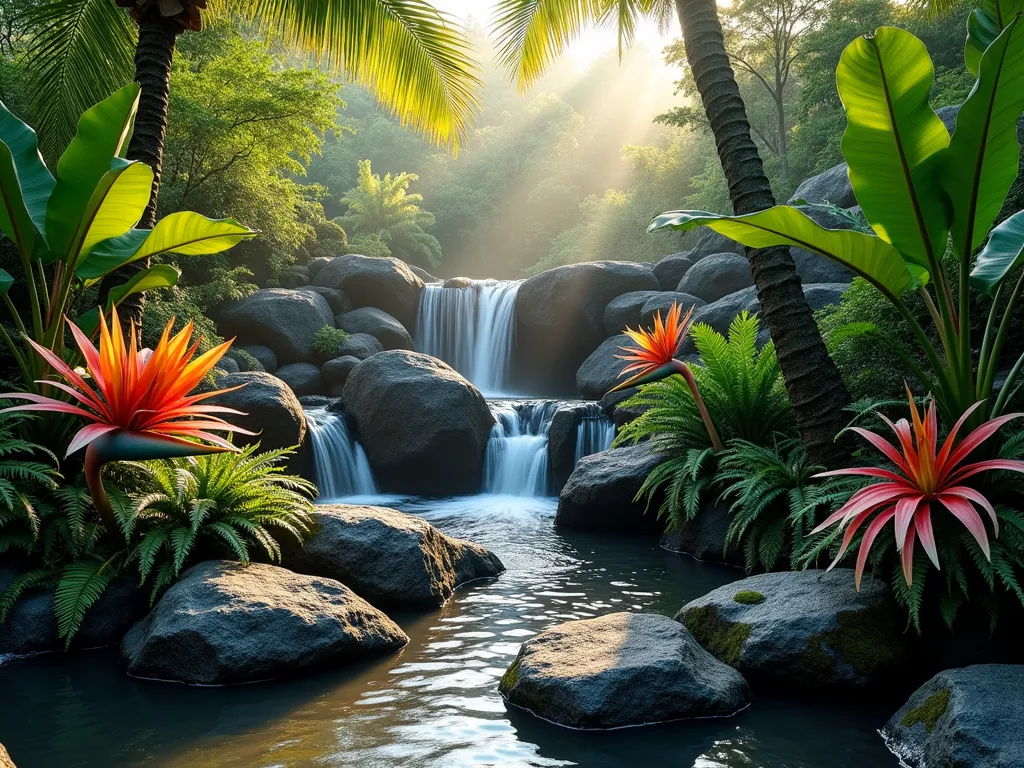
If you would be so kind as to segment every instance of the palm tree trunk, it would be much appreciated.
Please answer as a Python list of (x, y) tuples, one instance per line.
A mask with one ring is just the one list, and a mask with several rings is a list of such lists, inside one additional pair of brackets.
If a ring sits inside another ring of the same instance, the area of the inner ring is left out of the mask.
[[(846, 425), (841, 409), (849, 403), (849, 394), (838, 370), (828, 354), (803, 292), (794, 262), (787, 246), (747, 250), (763, 318), (775, 345), (786, 387), (811, 462), (830, 467), (840, 465), (850, 458), (847, 442), (834, 439)], [(752, 136), (744, 105), (726, 50), (715, 0), (676, 0), (676, 8), (683, 33), (686, 56), (712, 130), (736, 214), (752, 213), (774, 206), (775, 200)]]
[[(135, 120), (134, 131), (127, 150), (127, 159), (144, 162), (153, 169), (154, 179), (149, 202), (138, 225), (141, 228), (151, 229), (157, 221), (157, 203), (162, 171), (162, 159), (167, 126), (171, 66), (177, 37), (183, 29), (181, 19), (177, 17), (164, 17), (154, 9), (139, 20), (139, 36), (135, 58), (135, 78), (141, 87), (139, 105)], [(101, 283), (100, 291), (101, 301), (105, 300), (110, 288), (125, 283), (141, 271), (149, 267), (149, 260), (145, 259), (124, 266), (112, 273)], [(136, 293), (125, 300), (119, 307), (119, 316), (126, 326), (130, 320), (140, 325), (144, 304), (144, 293)]]

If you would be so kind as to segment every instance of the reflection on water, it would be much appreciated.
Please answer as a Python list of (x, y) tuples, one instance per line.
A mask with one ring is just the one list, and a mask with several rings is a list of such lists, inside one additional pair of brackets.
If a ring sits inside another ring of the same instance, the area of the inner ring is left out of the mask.
[(740, 576), (738, 571), (696, 562), (661, 550), (650, 540), (554, 532), (552, 499), (482, 496), (440, 502), (400, 498), (366, 499), (421, 514), (445, 532), (477, 541), (497, 552), (509, 570), (500, 579), (469, 584), (437, 613), (395, 616), (412, 640), (399, 654), (305, 679), (222, 689), (202, 689), (133, 680), (118, 672), (113, 651), (92, 652), (74, 658), (46, 657), (0, 668), (0, 741), (7, 745), (20, 768), (152, 766), (183, 768), (269, 768), (279, 766), (437, 767), (482, 766), (582, 766), (665, 765), (706, 768), (873, 768), (897, 765), (875, 732), (895, 707), (870, 709), (758, 697), (751, 709), (732, 719), (695, 721), (602, 733), (569, 731), (505, 706), (495, 688), (522, 641), (558, 621), (596, 616), (615, 610), (648, 610), (671, 614), (687, 600)]

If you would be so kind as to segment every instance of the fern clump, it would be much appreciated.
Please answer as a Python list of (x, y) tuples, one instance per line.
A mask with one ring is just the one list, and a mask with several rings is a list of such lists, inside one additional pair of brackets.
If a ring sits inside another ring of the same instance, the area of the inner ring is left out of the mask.
[(258, 453), (251, 445), (240, 452), (130, 464), (138, 476), (139, 490), (132, 513), (125, 521), (125, 535), (139, 542), (127, 554), (127, 561), (137, 564), (141, 584), (150, 581), (153, 601), (189, 565), (202, 558), (229, 557), (247, 564), (254, 555), (278, 563), (281, 558), (281, 539), (286, 538), (301, 546), (314, 530), (311, 499), (315, 494), (313, 483), (285, 473), (282, 463), (292, 452), (286, 449)]
[(349, 339), (350, 334), (344, 330), (328, 325), (323, 325), (314, 335), (312, 341), (312, 345), (315, 352), (322, 356), (330, 357), (338, 355), (338, 346)]

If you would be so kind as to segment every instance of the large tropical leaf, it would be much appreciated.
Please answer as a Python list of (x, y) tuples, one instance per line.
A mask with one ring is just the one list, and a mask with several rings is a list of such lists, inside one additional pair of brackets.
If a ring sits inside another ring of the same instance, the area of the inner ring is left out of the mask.
[(851, 230), (831, 230), (823, 228), (799, 210), (788, 206), (777, 206), (767, 210), (739, 216), (726, 216), (698, 211), (676, 211), (663, 214), (654, 219), (648, 231), (666, 228), (688, 231), (699, 226), (705, 226), (748, 247), (761, 248), (778, 245), (794, 246), (813, 252), (838, 263), (869, 280), (881, 290), (894, 297), (913, 288), (928, 276), (921, 269), (914, 269), (914, 276), (901, 255), (892, 245), (875, 236)]
[[(133, 82), (91, 107), (80, 118), (77, 133), (57, 163), (57, 181), (48, 203), (46, 217), (46, 235), (51, 250), (57, 254), (64, 254), (84, 238), (92, 223), (93, 215), (100, 209), (102, 200), (110, 193), (119, 176), (131, 166), (118, 157), (129, 136), (139, 97), (139, 86)], [(137, 177), (141, 170), (128, 171), (130, 176)], [(125, 197), (118, 197), (123, 204)]]
[(968, 70), (977, 77), (979, 71), (979, 67), (983, 54), (1018, 13), (1024, 13), (1024, 0), (980, 0), (968, 18), (968, 33), (965, 51), (965, 63)]
[(993, 230), (988, 242), (978, 257), (970, 278), (972, 286), (985, 293), (991, 293), (1003, 278), (1010, 272), (1024, 265), (1024, 210), (1005, 220)]
[(29, 126), (15, 116), (0, 101), (0, 230), (20, 248), (31, 254), (37, 233), (44, 232), (46, 206), (55, 184), (55, 180), (46, 167), (39, 153), (36, 134)]
[(27, 63), (36, 120), (47, 157), (57, 158), (74, 136), (79, 116), (92, 106), (132, 80), (136, 29), (128, 14), (115, 6), (113, 0), (50, 0), (37, 5), (27, 4), (26, 17), (33, 34)]
[(908, 31), (882, 26), (871, 36), (859, 37), (844, 50), (837, 72), (837, 86), (849, 121), (841, 143), (853, 189), (867, 219), (877, 235), (891, 243), (910, 261), (925, 268), (941, 257), (946, 245), (948, 218), (941, 179), (949, 136), (946, 128), (927, 102), (934, 80), (934, 68), (923, 43)]
[(14, 283), (14, 278), (9, 273), (2, 269), (0, 269), (0, 298), (6, 295)]
[(137, 273), (127, 282), (110, 290), (109, 295), (109, 302), (115, 305), (119, 304), (129, 296), (158, 288), (172, 287), (176, 284), (180, 274), (178, 270), (169, 264), (156, 264)]
[(954, 246), (963, 258), (968, 258), (985, 239), (1002, 206), (1018, 172), (1020, 151), (1017, 135), (1017, 124), (1024, 110), (1024, 25), (1016, 16), (984, 53), (977, 83), (958, 113), (956, 129), (948, 149), (948, 169), (945, 180), (947, 192), (953, 204), (952, 234)]
[(76, 271), (79, 277), (88, 280), (97, 280), (122, 265), (163, 253), (172, 252), (187, 256), (212, 254), (231, 248), (239, 242), (258, 234), (231, 218), (221, 219), (210, 219), (197, 213), (185, 211), (171, 214), (159, 220), (153, 230), (137, 229), (98, 243), (87, 255)]

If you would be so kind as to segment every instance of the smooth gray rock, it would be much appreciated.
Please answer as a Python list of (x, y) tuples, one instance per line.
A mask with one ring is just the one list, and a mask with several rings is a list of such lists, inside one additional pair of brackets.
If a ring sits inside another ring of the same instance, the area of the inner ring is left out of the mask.
[(326, 384), (331, 388), (343, 388), (351, 372), (361, 361), (355, 356), (348, 355), (335, 358), (325, 363), (321, 370), (321, 374)]
[(745, 248), (735, 241), (722, 235), (707, 227), (700, 227), (689, 236), (691, 251), (691, 258), (695, 262), (709, 255), (720, 253), (735, 253), (741, 255), (745, 254)]
[(362, 333), (349, 334), (349, 338), (339, 344), (337, 350), (337, 357), (353, 356), (360, 360), (364, 360), (374, 355), (384, 351), (383, 346), (380, 341), (370, 334)]
[(320, 295), (326, 299), (332, 311), (336, 316), (353, 310), (352, 303), (342, 290), (320, 286), (310, 285), (302, 288), (302, 290), (315, 293)]
[(265, 372), (272, 374), (275, 372), (278, 366), (278, 361), (276, 355), (272, 349), (263, 345), (247, 345), (239, 347), (244, 351), (256, 359), (263, 367)]
[(669, 290), (654, 295), (645, 303), (641, 310), (641, 324), (645, 327), (649, 328), (653, 326), (655, 314), (659, 313), (665, 321), (674, 302), (680, 306), (684, 315), (692, 307), (699, 309), (707, 304), (704, 300), (691, 294), (681, 293), (673, 290)]
[(600, 400), (613, 387), (625, 379), (619, 377), (619, 373), (627, 366), (627, 362), (616, 357), (616, 355), (625, 355), (621, 348), (630, 344), (629, 338), (621, 334), (607, 339), (583, 362), (576, 375), (577, 389), (581, 397), (588, 400)]
[(555, 523), (557, 527), (601, 531), (660, 531), (662, 525), (653, 511), (645, 515), (646, 503), (633, 500), (647, 476), (663, 458), (653, 452), (648, 445), (642, 443), (635, 446), (621, 447), (584, 457), (576, 466), (560, 494)]
[(311, 276), (315, 277), (324, 266), (330, 262), (333, 257), (329, 256), (318, 256), (311, 259), (307, 265), (307, 268)]
[(321, 268), (313, 280), (314, 285), (343, 290), (355, 307), (376, 307), (390, 314), (406, 327), (411, 327), (415, 321), (418, 307), (419, 294), (424, 282), (403, 262), (395, 258), (380, 258), (351, 254), (336, 257)]
[(351, 334), (363, 333), (371, 335), (381, 342), (384, 350), (402, 349), (409, 350), (414, 350), (413, 340), (404, 326), (396, 319), (382, 310), (371, 307), (356, 309), (335, 318), (335, 323), (337, 327)]
[[(752, 286), (723, 297), (696, 310), (693, 317), (693, 322), (707, 324), (723, 335), (727, 335), (729, 327), (736, 316), (745, 310), (753, 314), (759, 313), (760, 306), (755, 287)], [(838, 304), (842, 295), (849, 287), (846, 282), (821, 284), (807, 284), (803, 286), (804, 296), (813, 312), (829, 305)], [(684, 351), (692, 350), (692, 342), (688, 339), (683, 346)], [(762, 332), (767, 330), (762, 322)]]
[(843, 208), (852, 208), (858, 204), (848, 175), (848, 167), (846, 163), (841, 163), (821, 173), (806, 180), (796, 188), (790, 202), (802, 199), (809, 203), (819, 204), (827, 202)]
[(286, 383), (297, 396), (324, 394), (328, 388), (321, 374), (320, 368), (312, 363), (302, 363), (294, 363), (282, 366), (276, 371), (276, 376)]
[(597, 407), (593, 404), (574, 403), (559, 406), (552, 418), (548, 433), (548, 456), (555, 493), (559, 493), (565, 485), (574, 468), (576, 447), (579, 426), (585, 416)]
[[(752, 684), (783, 689), (797, 688), (838, 691), (852, 691), (896, 685), (907, 679), (912, 663), (910, 643), (905, 632), (906, 620), (894, 600), (887, 584), (877, 579), (865, 578), (860, 592), (855, 591), (853, 569), (838, 569), (828, 572), (815, 570), (761, 574), (726, 585), (684, 605), (677, 616), (706, 649), (741, 672)], [(742, 599), (760, 595), (764, 598), (760, 603)]]
[(290, 677), (397, 650), (409, 640), (396, 623), (338, 581), (294, 573), (284, 568), (255, 563), (248, 566), (226, 561), (205, 561), (191, 568), (167, 591), (147, 617), (131, 628), (121, 644), (122, 662), (132, 676), (203, 685), (227, 685)]
[(704, 651), (681, 625), (660, 614), (618, 612), (592, 619), (570, 621), (559, 624), (526, 641), (499, 684), (500, 693), (512, 704), (558, 724), (574, 728), (601, 729), (650, 724), (686, 718), (727, 717), (743, 709), (750, 703), (750, 691), (742, 676)]
[(222, 405), (236, 409), (247, 415), (241, 416), (228, 414), (227, 419), (230, 423), (257, 433), (253, 436), (237, 434), (234, 441), (238, 446), (259, 442), (262, 450), (274, 450), (303, 444), (306, 432), (306, 422), (302, 408), (294, 392), (283, 380), (271, 374), (256, 372), (245, 372), (222, 377), (217, 380), (217, 387), (225, 389), (242, 385), (240, 389), (218, 395), (207, 402), (211, 404)]
[(560, 267), (532, 276), (519, 287), (516, 303), (517, 324), (512, 386), (539, 395), (571, 395), (575, 393), (576, 370), (605, 338), (604, 311), (609, 302), (617, 296), (634, 291), (656, 291), (660, 287), (650, 265), (630, 262), (591, 262)]
[(649, 299), (659, 295), (659, 291), (634, 291), (617, 296), (609, 302), (605, 309), (603, 322), (605, 333), (609, 335), (621, 334), (628, 327), (636, 330), (641, 324), (642, 309)]
[(908, 768), (1017, 768), (1024, 765), (1024, 734), (1020, 731), (1024, 718), (1024, 666), (988, 664), (943, 671), (921, 686), (888, 722), (882, 732), (888, 746)]
[(677, 291), (698, 297), (710, 303), (730, 294), (753, 285), (753, 279), (747, 258), (734, 253), (716, 253), (703, 258), (689, 269), (678, 284)]
[(285, 566), (300, 572), (339, 580), (370, 603), (381, 608), (416, 609), (432, 609), (444, 604), (459, 585), (481, 578), (496, 577), (505, 570), (502, 563), (493, 553), (471, 542), (446, 536), (423, 519), (391, 509), (371, 506), (327, 505), (317, 507), (314, 515), (319, 526), (317, 533), (305, 546), (287, 555), (284, 561)]
[(668, 551), (689, 555), (700, 561), (724, 563), (739, 566), (744, 566), (744, 558), (735, 541), (726, 551), (725, 542), (730, 521), (728, 504), (705, 499), (701, 504), (695, 517), (674, 528), (665, 531), (660, 540), (660, 546)]
[(281, 273), (278, 280), (282, 288), (293, 289), (297, 289), (309, 284), (311, 280), (311, 276), (309, 270), (303, 267), (291, 266)]
[(672, 254), (664, 257), (654, 265), (653, 270), (663, 291), (674, 291), (679, 282), (690, 267), (696, 260), (690, 250), (680, 253)]
[(432, 283), (441, 282), (440, 278), (435, 277), (425, 270), (415, 265), (408, 265), (410, 270), (425, 283)]
[(223, 336), (236, 336), (242, 344), (258, 344), (271, 347), (280, 363), (307, 362), (316, 359), (313, 343), (314, 334), (325, 325), (333, 326), (334, 316), (326, 299), (312, 292), (283, 289), (263, 289), (237, 302), (232, 302), (220, 309), (219, 330)]
[(428, 494), (474, 493), (480, 488), (487, 440), (495, 419), (481, 393), (467, 380), (443, 362), (423, 354), (401, 350), (381, 352), (367, 359), (352, 371), (344, 387), (345, 403), (381, 488), (390, 492)]
[(233, 358), (225, 354), (218, 362), (215, 368), (227, 374), (240, 372), (240, 367), (237, 361)]
[(856, 276), (844, 266), (802, 249), (791, 248), (790, 251), (802, 282), (805, 286), (809, 284), (819, 284), (842, 283), (848, 286)]

